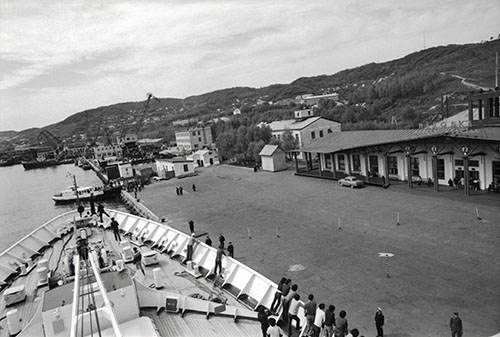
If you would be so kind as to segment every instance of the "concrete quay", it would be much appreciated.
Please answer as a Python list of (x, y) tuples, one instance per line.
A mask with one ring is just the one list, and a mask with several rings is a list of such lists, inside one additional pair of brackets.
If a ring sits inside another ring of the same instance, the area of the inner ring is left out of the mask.
[[(449, 316), (458, 310), (463, 321), (465, 336), (490, 336), (500, 331), (500, 206), (489, 197), (483, 204), (480, 198), (468, 199), (445, 193), (437, 193), (395, 185), (387, 189), (372, 187), (357, 189), (342, 188), (334, 181), (295, 176), (293, 170), (276, 173), (264, 172), (255, 173), (250, 169), (222, 165), (200, 169), (198, 176), (154, 182), (138, 193), (139, 202), (175, 228), (187, 232), (189, 219), (195, 221), (195, 232), (208, 232), (215, 245), (221, 232), (234, 245), (236, 258), (276, 282), (284, 275), (299, 285), (299, 293), (305, 302), (309, 293), (313, 293), (318, 303), (336, 305), (336, 315), (346, 309), (350, 329), (358, 328), (363, 336), (376, 336), (374, 317), (377, 306), (382, 308), (386, 317), (385, 337), (449, 336)], [(393, 253), (388, 270), (390, 278), (386, 277), (386, 261), (378, 253)], [(176, 195), (176, 186), (183, 186), (184, 195)], [(397, 213), (401, 221), (397, 225)], [(191, 190), (194, 183), (197, 191)]]

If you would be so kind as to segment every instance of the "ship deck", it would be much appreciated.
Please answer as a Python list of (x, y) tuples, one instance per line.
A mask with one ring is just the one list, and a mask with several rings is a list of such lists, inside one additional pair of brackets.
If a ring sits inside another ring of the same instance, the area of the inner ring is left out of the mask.
[[(210, 314), (207, 320), (207, 316), (204, 312), (190, 311), (183, 313), (168, 312), (163, 309), (157, 313), (157, 308), (147, 308), (141, 308), (141, 316), (147, 316), (152, 320), (160, 336), (257, 336), (261, 334), (259, 322), (252, 319), (240, 318), (235, 320), (231, 316)], [(160, 274), (164, 285), (161, 290), (176, 294), (201, 296), (205, 298), (216, 296), (225, 300), (227, 305), (243, 309), (249, 309), (227, 291), (215, 286), (213, 282), (203, 277), (195, 278), (185, 272), (186, 267), (178, 259), (173, 259), (168, 255), (158, 253), (158, 264), (145, 266), (145, 275), (137, 271), (133, 263), (124, 264), (131, 274), (135, 274), (136, 281), (149, 288), (154, 288), (154, 281), (153, 269), (160, 267)], [(7, 312), (13, 309), (17, 309), (22, 327), (26, 326), (41, 308), (42, 302), (42, 294), (48, 289), (48, 285), (38, 287), (37, 267), (33, 267), (26, 275), (15, 278), (10, 286), (2, 290), (0, 298), (0, 337), (10, 336), (6, 316)], [(42, 259), (48, 259), (48, 267), (51, 271), (62, 272), (64, 259), (61, 257), (65, 249), (76, 245), (73, 234), (67, 234), (61, 239), (56, 241), (49, 247), (35, 260), (35, 264)], [(120, 248), (111, 231), (97, 227), (93, 227), (89, 243), (103, 241), (104, 247), (109, 251), (112, 258), (118, 259)], [(13, 304), (7, 307), (3, 294), (5, 290), (19, 285), (24, 285), (27, 296), (25, 301)], [(133, 246), (137, 246), (143, 254), (152, 250), (146, 245), (136, 245), (133, 239), (127, 238)], [(22, 332), (19, 336), (23, 336)]]

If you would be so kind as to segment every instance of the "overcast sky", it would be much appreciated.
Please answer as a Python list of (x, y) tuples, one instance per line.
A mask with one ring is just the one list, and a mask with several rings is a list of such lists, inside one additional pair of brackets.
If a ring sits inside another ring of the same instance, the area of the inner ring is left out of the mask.
[(159, 97), (185, 97), (236, 86), (261, 87), (277, 83), (289, 83), (299, 77), (333, 73), (372, 62), (381, 62), (396, 59), (424, 48), (424, 35), (426, 47), (479, 42), (500, 34), (500, 0), (422, 0), (414, 1), (392, 0), (244, 0), (87, 1), (1, 0), (0, 5), (0, 130), (21, 130), (31, 127), (41, 127), (58, 122), (79, 111), (120, 102), (144, 100), (148, 91)]

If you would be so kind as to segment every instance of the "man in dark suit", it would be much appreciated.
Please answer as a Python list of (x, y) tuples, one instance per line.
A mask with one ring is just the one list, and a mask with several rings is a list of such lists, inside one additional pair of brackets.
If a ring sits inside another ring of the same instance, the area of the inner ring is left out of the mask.
[(453, 337), (462, 337), (463, 332), (462, 321), (460, 317), (459, 316), (458, 312), (455, 312), (450, 319), (450, 323), (451, 335)]

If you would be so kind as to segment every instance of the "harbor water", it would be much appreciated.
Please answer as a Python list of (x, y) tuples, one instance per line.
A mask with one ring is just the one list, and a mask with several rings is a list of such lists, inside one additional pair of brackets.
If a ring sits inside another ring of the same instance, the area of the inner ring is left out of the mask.
[[(1, 188), (0, 199), (0, 252), (6, 249), (39, 226), (60, 214), (75, 209), (77, 204), (61, 205), (56, 205), (52, 199), (52, 195), (59, 193), (73, 184), (73, 179), (71, 175), (75, 175), (79, 186), (98, 186), (103, 184), (93, 170), (86, 171), (72, 163), (58, 166), (29, 170), (24, 170), (22, 164), (8, 167), (0, 167), (0, 184)], [(117, 200), (107, 200), (103, 202), (105, 208), (125, 209)], [(84, 204), (88, 210), (88, 203)]]

